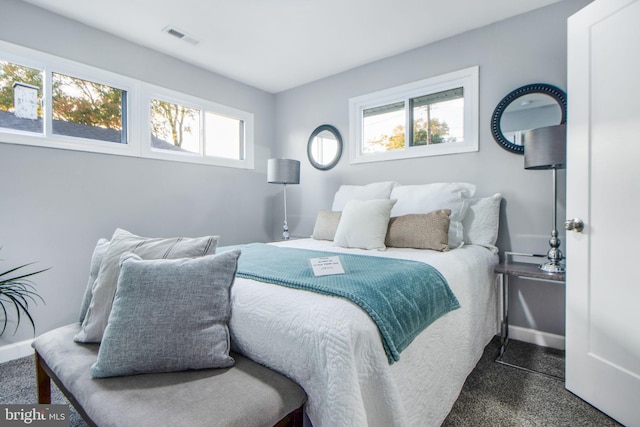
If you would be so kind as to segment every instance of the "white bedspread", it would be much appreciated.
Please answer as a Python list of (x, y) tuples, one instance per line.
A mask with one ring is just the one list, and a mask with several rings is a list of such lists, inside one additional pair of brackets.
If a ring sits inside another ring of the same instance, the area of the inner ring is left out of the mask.
[(304, 388), (308, 396), (305, 412), (315, 427), (332, 426), (439, 426), (452, 407), (466, 378), (480, 358), (484, 347), (496, 333), (496, 307), (493, 269), (498, 257), (487, 249), (479, 246), (467, 246), (445, 253), (424, 250), (392, 249), (380, 252), (337, 248), (330, 242), (302, 239), (275, 244), (310, 249), (409, 259), (426, 262), (437, 268), (444, 275), (462, 307), (443, 316), (420, 334), (408, 348), (403, 351), (399, 362), (389, 366), (375, 323), (359, 307), (344, 299), (237, 278), (232, 290), (232, 314), (230, 325), (233, 348), (242, 354), (290, 377)]

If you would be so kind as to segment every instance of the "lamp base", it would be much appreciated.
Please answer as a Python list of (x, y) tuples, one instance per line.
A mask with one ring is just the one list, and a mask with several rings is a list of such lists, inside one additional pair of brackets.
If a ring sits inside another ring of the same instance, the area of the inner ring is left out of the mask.
[[(554, 228), (551, 234), (551, 239), (549, 240), (550, 248), (547, 254), (547, 258), (549, 261), (539, 266), (540, 270), (550, 273), (564, 273), (566, 270), (565, 266), (562, 262), (564, 257), (560, 249), (561, 242), (558, 237), (558, 233), (554, 222)], [(554, 209), (554, 218), (555, 216), (555, 207)]]
[(546, 272), (551, 273), (562, 273), (566, 272), (566, 268), (564, 264), (557, 263), (552, 261), (553, 262), (548, 262), (541, 265), (539, 265), (539, 269)]

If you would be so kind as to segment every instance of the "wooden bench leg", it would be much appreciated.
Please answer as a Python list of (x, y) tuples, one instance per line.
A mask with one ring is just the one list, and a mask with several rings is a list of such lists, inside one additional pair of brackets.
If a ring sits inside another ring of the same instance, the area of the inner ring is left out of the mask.
[(36, 379), (37, 387), (37, 398), (39, 404), (51, 404), (51, 381), (49, 376), (42, 366), (40, 356), (36, 351), (35, 356)]
[(277, 423), (273, 427), (303, 427), (303, 422), (304, 416), (303, 407), (301, 407), (290, 413)]
[(292, 415), (293, 417), (293, 426), (298, 427), (302, 427), (304, 423), (304, 412), (302, 407), (294, 411)]

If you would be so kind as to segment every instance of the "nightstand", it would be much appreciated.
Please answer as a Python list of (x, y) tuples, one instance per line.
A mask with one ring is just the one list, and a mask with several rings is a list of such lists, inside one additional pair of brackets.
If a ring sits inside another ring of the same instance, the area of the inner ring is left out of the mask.
[(539, 258), (542, 263), (547, 257), (543, 255), (527, 254), (511, 252), (505, 252), (505, 261), (495, 267), (494, 271), (500, 276), (500, 280), (502, 293), (502, 316), (500, 328), (501, 340), (501, 345), (499, 354), (495, 360), (497, 363), (528, 371), (540, 373), (557, 378), (563, 379), (563, 378), (543, 372), (530, 369), (506, 362), (502, 359), (505, 353), (509, 342), (509, 301), (508, 297), (509, 289), (509, 277), (516, 277), (532, 279), (564, 285), (565, 281), (565, 273), (549, 273), (539, 269), (539, 263), (516, 262), (509, 261), (509, 257), (524, 257)]

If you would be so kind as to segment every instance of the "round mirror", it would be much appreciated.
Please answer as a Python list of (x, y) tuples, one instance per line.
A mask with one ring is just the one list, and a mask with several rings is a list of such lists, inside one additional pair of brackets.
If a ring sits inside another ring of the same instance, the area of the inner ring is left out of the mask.
[(321, 125), (313, 131), (308, 141), (307, 152), (310, 163), (316, 168), (320, 170), (328, 170), (334, 167), (338, 162), (342, 153), (343, 145), (340, 133), (336, 128), (330, 125)]
[(523, 135), (528, 130), (566, 123), (566, 95), (562, 90), (554, 86), (546, 84), (531, 84), (516, 89), (503, 98), (494, 111), (491, 122), (491, 129), (495, 140), (506, 150), (520, 154), (524, 154), (524, 144)]

